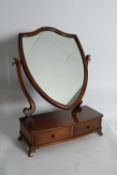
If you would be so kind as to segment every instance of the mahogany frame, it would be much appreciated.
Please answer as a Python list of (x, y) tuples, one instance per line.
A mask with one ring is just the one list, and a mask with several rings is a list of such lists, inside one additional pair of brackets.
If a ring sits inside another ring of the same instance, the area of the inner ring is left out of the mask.
[[(73, 109), (78, 107), (81, 105), (83, 96), (85, 92), (87, 86), (88, 76), (88, 63), (90, 59), (90, 55), (87, 55), (85, 56), (83, 49), (79, 40), (77, 36), (78, 35), (66, 33), (59, 30), (55, 28), (51, 27), (42, 27), (38, 29), (32, 32), (24, 33), (20, 33), (18, 36), (18, 43), (20, 59), (21, 60), (20, 63), (15, 59), (15, 62), (17, 66), (17, 69), (20, 83), (25, 96), (26, 96), (27, 100), (28, 99), (30, 106), (29, 110), (33, 113), (35, 110), (36, 106), (33, 100), (31, 99), (33, 98), (29, 98), (30, 94), (26, 92), (26, 87), (25, 89), (24, 84), (24, 82), (22, 87), (22, 84), (21, 70), (20, 66), (22, 65), (27, 77), (33, 86), (40, 95), (50, 103), (57, 107), (68, 110), (69, 109)], [(22, 39), (24, 36), (28, 37), (33, 36), (40, 33), (40, 32), (44, 32), (42, 31), (51, 31), (56, 33), (60, 35), (65, 37), (72, 38), (76, 41), (76, 43), (81, 53), (82, 58), (84, 66), (84, 80), (81, 92), (79, 96), (74, 102), (73, 104), (69, 105), (65, 105), (58, 102), (53, 99), (46, 94), (36, 82), (31, 74), (26, 61), (23, 50), (23, 46)], [(31, 102), (33, 101), (33, 103)], [(30, 115), (32, 115), (31, 113)]]
[[(100, 113), (94, 110), (87, 106), (85, 106), (81, 107), (82, 99), (86, 89), (88, 78), (88, 63), (90, 59), (90, 55), (85, 55), (83, 49), (77, 36), (73, 34), (71, 34), (65, 33), (55, 28), (49, 27), (44, 27), (32, 32), (19, 34), (18, 40), (19, 46), (20, 59), (14, 58), (14, 60), (13, 64), (16, 64), (18, 79), (23, 92), (29, 103), (29, 107), (25, 107), (23, 110), (25, 117), (20, 118), (20, 134), (19, 139), (21, 140), (23, 137), (29, 147), (28, 154), (31, 158), (36, 149), (46, 145), (50, 145), (52, 144), (59, 143), (73, 139), (93, 132), (97, 132), (99, 136), (103, 135), (102, 132), (102, 126), (101, 126), (103, 114)], [(80, 96), (78, 98), (72, 105), (68, 106), (57, 102), (50, 98), (37, 84), (33, 78), (29, 70), (24, 56), (22, 42), (22, 37), (27, 36), (32, 36), (41, 32), (43, 31), (52, 31), (66, 37), (74, 38), (79, 48), (81, 53), (84, 66), (84, 80), (83, 85)], [(28, 78), (28, 79), (39, 94), (49, 102), (54, 105), (58, 107), (64, 109), (68, 109), (66, 110), (54, 111), (54, 112), (36, 115), (32, 115), (35, 111), (36, 110), (36, 106), (34, 101), (30, 95), (25, 85), (22, 74), (22, 66)]]

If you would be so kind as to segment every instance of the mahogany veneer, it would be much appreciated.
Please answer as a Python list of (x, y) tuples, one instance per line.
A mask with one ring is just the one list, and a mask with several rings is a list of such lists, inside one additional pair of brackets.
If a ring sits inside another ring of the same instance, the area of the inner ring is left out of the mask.
[(69, 140), (92, 132), (96, 132), (100, 135), (102, 135), (101, 128), (102, 130), (101, 124), (102, 118), (102, 114), (87, 106), (84, 106), (74, 112), (65, 110), (57, 111), (33, 116), (34, 121), (32, 125), (27, 124), (27, 122), (25, 122), (26, 117), (20, 118), (20, 135), (19, 139), (24, 138), (28, 144), (29, 148), (28, 156), (32, 156), (32, 154), (36, 149), (37, 148), (45, 145), (57, 143)]

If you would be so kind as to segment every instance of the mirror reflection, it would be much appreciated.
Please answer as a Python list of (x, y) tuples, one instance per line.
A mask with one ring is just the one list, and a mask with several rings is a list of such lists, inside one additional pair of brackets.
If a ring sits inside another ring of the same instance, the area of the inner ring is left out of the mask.
[(52, 99), (57, 102), (65, 105), (69, 105), (73, 104), (80, 94), (83, 85), (84, 79), (84, 67), (81, 54), (75, 40), (72, 38), (65, 37), (51, 31), (44, 31), (32, 37), (27, 36), (23, 37), (22, 42), (23, 46), (23, 50), (26, 62), (30, 72), (35, 81), (42, 90)]

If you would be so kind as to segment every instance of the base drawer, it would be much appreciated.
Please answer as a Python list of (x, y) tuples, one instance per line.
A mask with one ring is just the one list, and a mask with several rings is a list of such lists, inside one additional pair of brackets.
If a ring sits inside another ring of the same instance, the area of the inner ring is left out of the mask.
[(84, 134), (92, 131), (97, 129), (101, 127), (101, 120), (100, 119), (96, 119), (94, 120), (85, 122), (81, 123), (80, 123), (74, 127), (74, 135)]
[(72, 127), (65, 127), (67, 128), (55, 129), (47, 131), (37, 132), (33, 133), (33, 138), (32, 136), (33, 140), (33, 144), (38, 145), (50, 143), (55, 142), (66, 139), (71, 137), (72, 131)]

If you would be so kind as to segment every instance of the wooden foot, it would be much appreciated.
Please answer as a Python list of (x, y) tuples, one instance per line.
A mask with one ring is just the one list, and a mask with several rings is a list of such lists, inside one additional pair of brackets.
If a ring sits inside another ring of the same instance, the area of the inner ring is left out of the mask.
[(103, 136), (102, 129), (99, 129), (97, 132), (99, 136)]
[(34, 153), (36, 150), (37, 149), (31, 146), (29, 148), (28, 155), (29, 157), (33, 157), (34, 155)]

